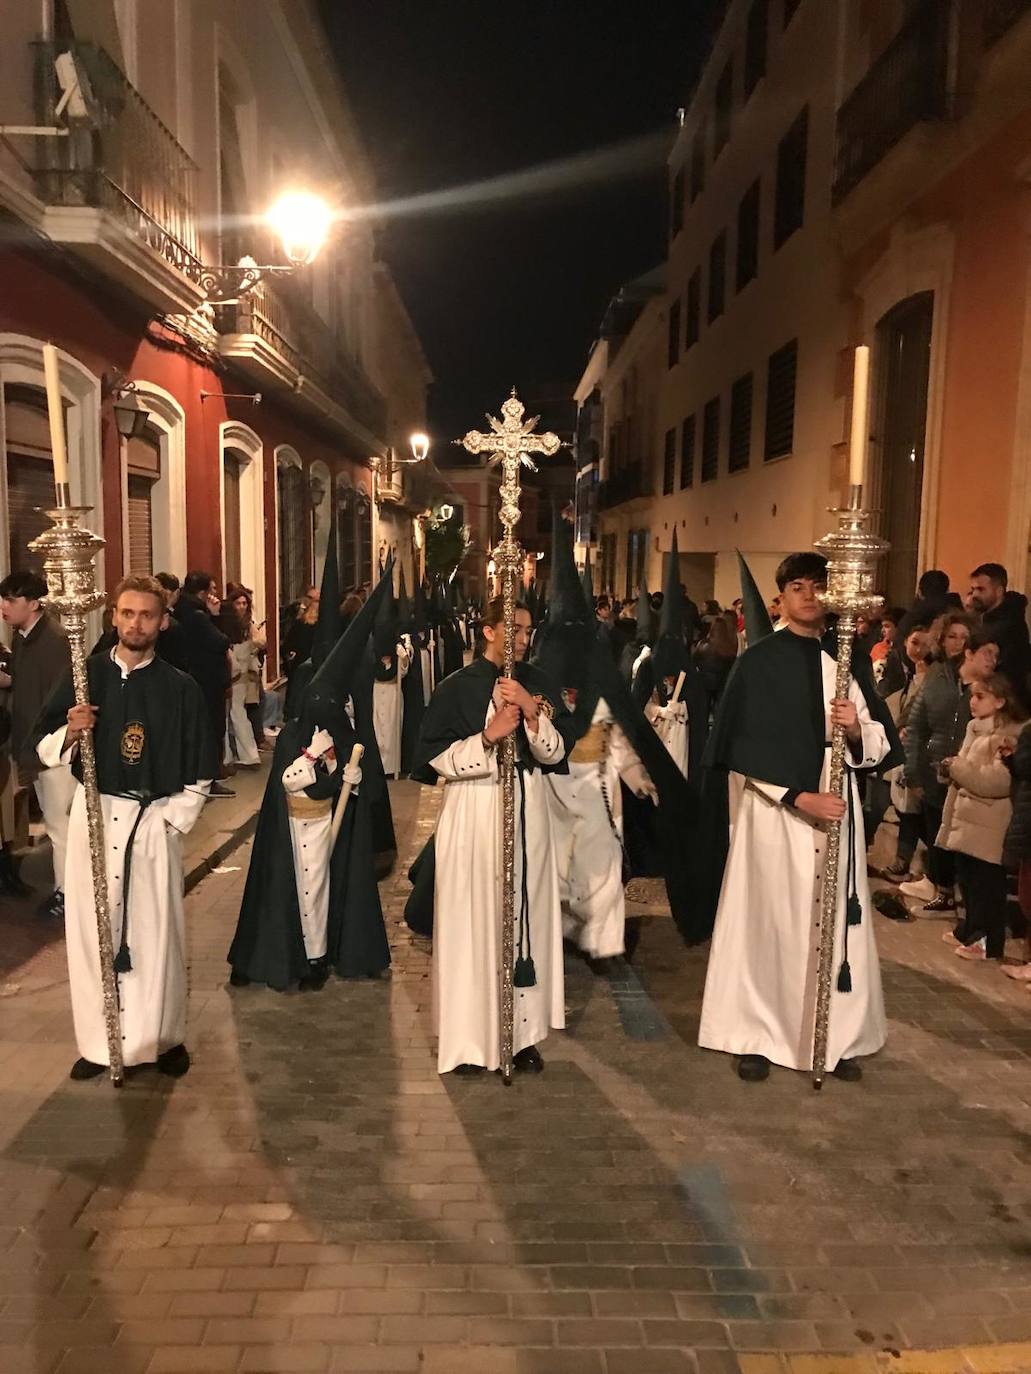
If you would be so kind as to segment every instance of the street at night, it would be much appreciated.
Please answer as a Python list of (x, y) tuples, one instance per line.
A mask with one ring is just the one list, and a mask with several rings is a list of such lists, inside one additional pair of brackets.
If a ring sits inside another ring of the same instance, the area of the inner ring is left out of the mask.
[(0, 1175), (0, 1374), (1031, 1374), (1031, 0), (647, 0), (635, 6), (528, 0), (0, 0)]

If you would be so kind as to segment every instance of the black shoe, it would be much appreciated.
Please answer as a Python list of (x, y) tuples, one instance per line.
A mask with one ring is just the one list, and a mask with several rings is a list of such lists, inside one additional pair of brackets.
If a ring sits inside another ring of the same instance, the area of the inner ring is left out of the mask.
[(542, 1072), (544, 1068), (544, 1061), (538, 1049), (534, 1046), (528, 1046), (514, 1055), (513, 1066), (516, 1071), (538, 1073)]
[(232, 987), (249, 987), (252, 981), (248, 976), (239, 971), (234, 968), (231, 972), (229, 982)]
[(328, 980), (330, 970), (328, 960), (324, 958), (309, 961), (309, 972), (300, 979), (298, 988), (302, 991), (321, 991)]
[(74, 1063), (69, 1074), (70, 1079), (76, 1081), (84, 1081), (92, 1079), (105, 1073), (108, 1066), (95, 1063), (84, 1058), (79, 1058)]
[(841, 1059), (832, 1072), (833, 1076), (844, 1082), (859, 1082), (863, 1076), (862, 1066), (857, 1059)]
[(452, 1072), (462, 1076), (471, 1076), (485, 1072), (484, 1066), (475, 1064), (465, 1063), (456, 1065)]
[(57, 920), (64, 918), (65, 906), (65, 897), (63, 891), (55, 890), (37, 906), (36, 913), (40, 918)]
[(769, 1077), (770, 1069), (770, 1062), (766, 1057), (754, 1054), (740, 1056), (737, 1068), (738, 1076), (745, 1082), (757, 1082), (764, 1081)]
[(908, 862), (897, 858), (879, 872), (879, 876), (883, 879), (897, 884), (902, 882), (911, 880), (912, 876)]
[(595, 976), (610, 979), (619, 975), (625, 970), (625, 959), (621, 956), (596, 957), (588, 958), (588, 965)]
[(165, 1075), (177, 1078), (184, 1076), (188, 1072), (191, 1063), (189, 1054), (184, 1044), (179, 1044), (159, 1054), (156, 1062), (158, 1070)]
[(955, 901), (951, 895), (946, 893), (940, 893), (936, 898), (924, 905), (923, 909), (925, 912), (938, 913), (953, 913), (956, 909), (956, 905)]
[(208, 796), (214, 798), (231, 798), (236, 796), (236, 792), (222, 783), (217, 781), (213, 781), (210, 786)]

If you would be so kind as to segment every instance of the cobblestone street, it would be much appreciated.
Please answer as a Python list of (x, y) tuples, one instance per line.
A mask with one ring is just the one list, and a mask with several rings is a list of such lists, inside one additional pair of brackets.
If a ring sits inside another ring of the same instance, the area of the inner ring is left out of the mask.
[(568, 1031), (546, 1043), (547, 1072), (504, 1091), (497, 1079), (438, 1078), (430, 1048), (428, 950), (401, 925), (407, 862), (434, 823), (434, 793), (395, 783), (395, 822), (403, 853), (384, 890), (395, 963), (390, 982), (332, 983), (317, 997), (226, 989), (226, 956), (250, 851), (241, 847), (187, 897), (191, 950), (190, 1075), (176, 1083), (142, 1072), (116, 1094), (104, 1080), (76, 1085), (66, 1079), (75, 1052), (62, 970), (27, 988), (13, 979), (0, 1003), (0, 1374), (174, 1374), (178, 1371), (380, 1371), (401, 1374), (838, 1374), (1031, 1368), (1031, 1158), (1031, 1002), (1022, 986), (952, 957), (934, 920), (898, 926), (877, 917), (889, 1015), (889, 1043), (858, 1086), (830, 1080), (818, 1096), (803, 1076), (776, 1071), (765, 1085), (742, 1085), (727, 1058), (695, 1048), (705, 952), (685, 950), (668, 918), (647, 921), (634, 969), (610, 983), (573, 962), (567, 970)]

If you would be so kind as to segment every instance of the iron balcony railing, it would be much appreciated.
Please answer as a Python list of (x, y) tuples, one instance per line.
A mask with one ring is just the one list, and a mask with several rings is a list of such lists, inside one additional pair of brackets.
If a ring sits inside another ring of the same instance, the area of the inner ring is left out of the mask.
[(625, 466), (597, 486), (597, 510), (610, 509), (627, 501), (652, 494), (652, 485), (650, 475), (642, 461), (638, 460)]
[(985, 0), (983, 22), (984, 42), (986, 47), (990, 47), (996, 42), (1023, 17), (1031, 12), (1031, 0)]
[(833, 201), (841, 201), (918, 122), (947, 118), (950, 108), (948, 68), (951, 3), (947, 0), (918, 0), (913, 12), (840, 109), (837, 118), (837, 149)]
[(222, 333), (254, 334), (286, 360), (293, 370), (308, 377), (374, 435), (383, 436), (386, 428), (386, 402), (362, 370), (345, 352), (337, 336), (301, 295), (298, 282), (263, 280), (236, 303), (220, 311)]
[(80, 83), (88, 117), (73, 123), (68, 137), (35, 140), (37, 161), (33, 173), (38, 194), (48, 206), (103, 208), (115, 214), (132, 233), (192, 280), (198, 281), (201, 267), (196, 216), (196, 165), (105, 50), (93, 43), (35, 42), (37, 114), (40, 123), (51, 124), (61, 92), (54, 61), (59, 54), (69, 53), (84, 80)]

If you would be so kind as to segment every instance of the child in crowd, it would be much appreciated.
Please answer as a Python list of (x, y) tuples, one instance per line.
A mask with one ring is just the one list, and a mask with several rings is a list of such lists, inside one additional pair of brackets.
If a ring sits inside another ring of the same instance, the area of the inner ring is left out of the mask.
[(1010, 772), (1002, 755), (1014, 749), (1025, 714), (1008, 679), (997, 673), (975, 683), (970, 687), (970, 720), (959, 754), (943, 761), (939, 769), (950, 782), (937, 844), (955, 853), (957, 877), (965, 908), (965, 918), (944, 939), (957, 944), (956, 955), (967, 960), (1002, 959), (1005, 947), (1007, 890), (1002, 847), (1012, 815)]

